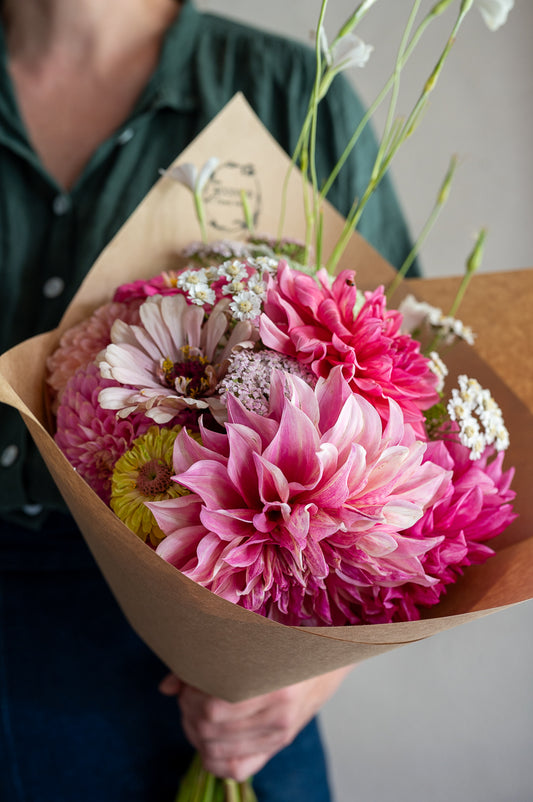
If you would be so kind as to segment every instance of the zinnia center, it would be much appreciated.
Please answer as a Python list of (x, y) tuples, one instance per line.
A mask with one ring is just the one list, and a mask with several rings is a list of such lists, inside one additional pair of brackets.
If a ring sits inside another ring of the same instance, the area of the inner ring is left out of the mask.
[(139, 469), (137, 479), (136, 487), (139, 492), (145, 496), (152, 497), (166, 492), (171, 485), (172, 470), (161, 460), (154, 458), (143, 464)]
[(193, 353), (190, 346), (185, 346), (180, 349), (181, 360), (173, 362), (169, 357), (161, 361), (161, 380), (168, 386), (189, 397), (196, 398), (204, 395), (210, 390), (210, 382), (205, 370), (209, 363), (208, 359), (200, 354)]

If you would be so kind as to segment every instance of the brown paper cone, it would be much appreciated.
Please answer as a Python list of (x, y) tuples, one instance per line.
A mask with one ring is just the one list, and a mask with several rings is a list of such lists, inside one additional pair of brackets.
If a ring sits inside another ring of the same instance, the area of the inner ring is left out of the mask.
[[(424, 621), (382, 625), (321, 628), (300, 628), (283, 626), (216, 597), (169, 566), (133, 534), (92, 491), (69, 464), (47, 431), (43, 395), (45, 358), (57, 344), (60, 333), (108, 300), (118, 284), (157, 273), (172, 265), (177, 251), (199, 235), (189, 191), (167, 178), (162, 178), (100, 256), (67, 310), (59, 328), (24, 342), (0, 357), (0, 400), (18, 408), (115, 596), (134, 629), (179, 677), (204, 691), (235, 701), (278, 688), (426, 637), (533, 596), (533, 508), (526, 485), (533, 447), (530, 410), (517, 398), (472, 348), (453, 351), (457, 370), (478, 378), (502, 406), (513, 444), (507, 462), (516, 465), (517, 510), (521, 517), (497, 541), (498, 553), (483, 566), (471, 568)], [(212, 237), (238, 237), (240, 227), (240, 192), (245, 175), (259, 231), (273, 233), (277, 230), (280, 188), (289, 164), (286, 156), (262, 126), (239, 95), (178, 159), (200, 165), (213, 155), (225, 158), (206, 190), (206, 206)], [(392, 269), (359, 235), (354, 235), (342, 263), (358, 271), (358, 286), (371, 288), (391, 278)], [(286, 235), (300, 236), (303, 230), (300, 180), (295, 172), (290, 183)], [(343, 221), (330, 206), (325, 210), (326, 254), (331, 247)], [(519, 380), (524, 365), (520, 358), (505, 379), (512, 388)], [(28, 364), (44, 366), (30, 377), (21, 367)], [(417, 289), (431, 296), (431, 282), (417, 282)], [(509, 326), (524, 327), (527, 318), (505, 320)], [(501, 306), (501, 315), (512, 307)]]

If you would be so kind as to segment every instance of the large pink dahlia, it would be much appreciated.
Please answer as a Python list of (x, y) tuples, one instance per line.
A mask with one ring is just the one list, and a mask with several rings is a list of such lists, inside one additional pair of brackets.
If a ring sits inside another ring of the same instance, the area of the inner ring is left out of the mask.
[(117, 320), (111, 331), (112, 344), (108, 346), (99, 363), (102, 376), (116, 381), (121, 385), (103, 389), (98, 400), (104, 408), (117, 410), (119, 417), (125, 417), (135, 412), (143, 412), (157, 423), (164, 424), (175, 418), (184, 408), (209, 409), (213, 415), (225, 418), (225, 407), (216, 392), (218, 383), (225, 374), (232, 351), (236, 348), (252, 346), (257, 337), (256, 330), (250, 321), (240, 321), (233, 328), (228, 314), (229, 300), (219, 301), (204, 323), (204, 309), (195, 305), (189, 305), (183, 295), (156, 295), (144, 302), (139, 310), (142, 326), (129, 326)]
[(114, 412), (100, 408), (98, 401), (98, 394), (102, 388), (117, 385), (113, 381), (102, 379), (96, 365), (90, 364), (73, 375), (65, 387), (57, 413), (57, 430), (55, 436), (55, 441), (73, 466), (92, 488), (105, 502), (109, 504), (111, 489), (111, 478), (115, 464), (119, 457), (129, 449), (135, 439), (146, 432), (153, 422), (141, 414), (132, 415), (128, 420), (118, 419)]
[[(387, 426), (369, 403), (351, 390), (338, 367), (312, 389), (300, 378), (277, 372), (272, 379), (269, 413), (263, 416), (250, 411), (229, 394), (226, 434), (202, 429), (202, 446), (182, 431), (177, 437), (174, 452), (175, 480), (192, 492), (187, 497), (148, 504), (166, 537), (157, 552), (191, 578), (226, 599), (287, 624), (334, 623), (343, 615), (330, 601), (328, 585), (350, 590), (356, 577), (361, 583), (390, 586), (410, 581), (427, 585), (434, 581), (424, 571), (421, 558), (437, 541), (400, 534), (416, 522), (450, 479), (446, 470), (430, 462), (422, 463), (426, 445), (416, 440), (411, 427), (405, 424), (399, 406), (391, 400)], [(347, 620), (361, 621), (361, 611), (355, 605)]]
[(422, 410), (428, 409), (439, 400), (436, 390), (437, 378), (430, 368), (428, 359), (421, 354), (419, 343), (410, 336), (400, 332), (402, 317), (399, 312), (387, 310), (383, 287), (365, 295), (366, 300), (359, 312), (355, 312), (357, 297), (354, 271), (344, 270), (331, 284), (325, 269), (317, 273), (318, 282), (311, 277), (292, 269), (285, 263), (280, 263), (276, 278), (271, 278), (260, 322), (261, 339), (267, 347), (296, 358), (309, 366), (316, 376), (326, 377), (332, 368), (339, 364), (352, 390), (368, 399), (385, 420), (388, 413), (387, 399), (391, 398), (399, 404), (407, 422), (412, 424), (420, 438), (425, 438)]

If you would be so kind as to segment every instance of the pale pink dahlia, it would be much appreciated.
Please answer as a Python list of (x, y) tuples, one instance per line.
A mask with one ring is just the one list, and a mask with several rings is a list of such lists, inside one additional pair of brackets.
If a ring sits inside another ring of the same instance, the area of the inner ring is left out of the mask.
[(439, 401), (436, 389), (438, 379), (430, 368), (429, 360), (420, 353), (420, 344), (409, 335), (400, 333), (402, 315), (394, 310), (387, 310), (383, 287), (365, 295), (366, 300), (358, 313), (354, 312), (357, 299), (354, 271), (345, 270), (330, 284), (328, 275), (323, 269), (317, 273), (318, 284), (312, 277), (292, 269), (285, 263), (281, 263), (276, 278), (271, 278), (259, 326), (261, 339), (267, 347), (296, 358), (308, 365), (316, 376), (325, 377), (334, 366), (339, 365), (352, 390), (368, 399), (385, 420), (388, 413), (388, 398), (399, 404), (407, 422), (411, 424), (420, 438), (425, 438), (423, 411)]
[(102, 387), (115, 386), (115, 382), (102, 378), (96, 365), (91, 364), (81, 369), (67, 382), (57, 412), (57, 430), (55, 436), (56, 443), (76, 470), (105, 502), (109, 503), (111, 487), (111, 476), (116, 462), (121, 455), (130, 448), (135, 439), (146, 432), (153, 422), (141, 414), (132, 415), (128, 420), (118, 419), (113, 412), (101, 408), (98, 402), (98, 395)]
[(188, 305), (183, 295), (162, 296), (156, 295), (145, 302), (139, 309), (142, 326), (129, 326), (117, 320), (110, 333), (112, 341), (99, 361), (101, 375), (122, 384), (102, 390), (98, 401), (105, 409), (115, 409), (121, 418), (136, 412), (142, 412), (159, 424), (167, 423), (188, 407), (196, 409), (209, 409), (214, 416), (225, 419), (225, 407), (216, 393), (217, 384), (226, 372), (230, 355), (235, 348), (251, 347), (257, 338), (256, 330), (250, 321), (242, 321), (232, 327), (227, 313), (229, 300), (219, 301), (204, 323), (204, 311), (200, 306)]
[(75, 326), (67, 330), (61, 339), (58, 347), (47, 360), (47, 368), (48, 372), (47, 383), (50, 389), (53, 411), (57, 410), (57, 401), (60, 397), (69, 379), (80, 367), (84, 367), (93, 361), (97, 354), (111, 342), (110, 331), (115, 320), (120, 319), (129, 324), (138, 323), (139, 317), (138, 310), (141, 302), (134, 301), (130, 303), (109, 303), (97, 309), (91, 316)]
[(326, 624), (362, 620), (357, 600), (347, 616), (330, 597), (331, 586), (346, 595), (358, 584), (392, 586), (410, 581), (426, 585), (434, 582), (423, 569), (421, 558), (437, 540), (403, 535), (401, 531), (414, 524), (442, 490), (449, 478), (446, 470), (430, 462), (422, 463), (426, 445), (416, 440), (411, 427), (405, 425), (399, 406), (391, 400), (387, 426), (364, 397), (354, 395), (337, 367), (313, 389), (298, 377), (276, 372), (272, 380), (269, 413), (263, 416), (247, 410), (234, 396), (228, 395), (228, 420), (224, 434), (201, 429), (202, 446), (182, 431), (177, 437), (174, 449), (175, 480), (192, 492), (187, 497), (148, 504), (166, 537), (157, 552), (193, 579), (222, 597), (286, 624)]

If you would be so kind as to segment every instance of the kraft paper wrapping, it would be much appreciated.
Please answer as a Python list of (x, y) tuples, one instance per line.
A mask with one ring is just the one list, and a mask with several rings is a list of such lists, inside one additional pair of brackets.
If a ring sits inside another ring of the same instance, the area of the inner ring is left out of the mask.
[[(19, 410), (128, 621), (154, 652), (182, 679), (205, 691), (235, 702), (359, 661), (450, 628), (533, 597), (533, 506), (527, 485), (531, 473), (533, 392), (523, 381), (524, 374), (532, 376), (531, 350), (515, 354), (514, 338), (531, 325), (528, 315), (514, 316), (512, 305), (498, 304), (498, 320), (486, 319), (483, 303), (467, 321), (490, 331), (507, 331), (507, 337), (493, 342), (488, 357), (506, 367), (501, 380), (475, 350), (461, 347), (452, 351), (455, 370), (477, 377), (502, 406), (512, 443), (505, 464), (516, 466), (516, 508), (521, 517), (493, 543), (498, 553), (484, 565), (468, 569), (442, 602), (421, 621), (370, 626), (302, 628), (284, 626), (225, 601), (186, 578), (138, 539), (89, 488), (60, 452), (48, 430), (43, 390), (45, 357), (55, 348), (61, 333), (109, 299), (118, 284), (155, 274), (176, 264), (176, 251), (199, 236), (190, 193), (178, 183), (162, 177), (95, 263), (57, 329), (24, 342), (0, 357), (0, 399)], [(247, 190), (258, 232), (277, 232), (280, 189), (288, 164), (287, 158), (240, 96), (236, 97), (175, 162), (192, 162), (199, 166), (213, 155), (222, 160), (206, 189), (205, 198), (210, 237), (238, 238), (244, 231), (240, 201), (240, 189)], [(393, 269), (355, 233), (342, 263), (357, 270), (358, 287), (371, 288), (390, 279)], [(301, 180), (295, 171), (290, 182), (286, 234), (299, 237), (303, 230)], [(417, 294), (438, 303), (454, 280), (433, 284), (431, 280), (413, 282)], [(325, 254), (330, 249), (343, 220), (330, 206), (325, 211)], [(513, 282), (525, 280), (530, 296), (533, 289), (533, 271), (507, 275), (495, 290), (513, 296)], [(492, 278), (485, 276), (473, 289), (483, 301), (492, 291)], [(522, 402), (508, 387), (521, 387)], [(43, 366), (28, 376), (26, 365)]]

